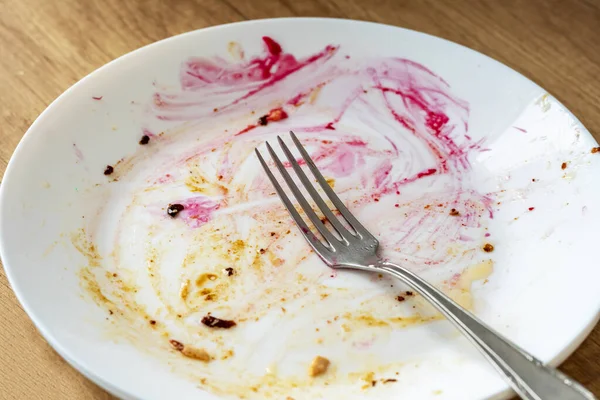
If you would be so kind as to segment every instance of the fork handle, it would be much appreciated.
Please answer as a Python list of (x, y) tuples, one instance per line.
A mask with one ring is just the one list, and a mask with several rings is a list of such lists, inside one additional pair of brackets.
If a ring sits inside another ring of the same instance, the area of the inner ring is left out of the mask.
[(507, 380), (515, 391), (525, 400), (595, 400), (594, 395), (579, 384), (557, 370), (544, 364), (537, 359), (498, 334), (476, 317), (439, 290), (407, 269), (389, 262), (381, 262), (377, 268), (403, 281), (426, 299), (459, 329), (485, 356)]

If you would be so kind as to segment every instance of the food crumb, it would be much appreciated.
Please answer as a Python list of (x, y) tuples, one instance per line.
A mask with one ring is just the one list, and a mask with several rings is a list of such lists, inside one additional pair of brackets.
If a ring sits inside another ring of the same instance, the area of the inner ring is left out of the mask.
[(227, 267), (229, 268), (225, 268), (225, 273), (228, 275), (226, 276), (230, 276), (234, 275), (235, 272), (233, 268), (231, 267)]
[(114, 172), (114, 168), (110, 165), (107, 165), (104, 171), (104, 175), (110, 175)]
[(595, 147), (591, 149), (591, 152), (592, 154), (600, 152), (600, 147)]
[(460, 216), (460, 212), (454, 208), (452, 208), (450, 212), (450, 215), (453, 216)]
[(412, 296), (415, 294), (411, 291), (406, 291), (405, 294), (407, 296)]
[(149, 321), (150, 325), (156, 325), (156, 321), (155, 320), (151, 320)]
[(230, 320), (226, 320), (214, 317), (210, 315), (206, 315), (208, 316), (203, 317), (201, 321), (202, 323), (203, 324), (211, 328), (217, 328), (228, 329), (233, 327), (237, 325), (234, 321)]
[(492, 244), (488, 243), (487, 243), (483, 246), (483, 250), (486, 252), (490, 252), (494, 251), (494, 246)]
[(95, 100), (102, 100), (103, 96), (92, 96), (92, 99)]
[(262, 115), (258, 120), (258, 124), (262, 126), (266, 126), (268, 123), (268, 116), (266, 115)]
[(390, 379), (386, 379), (381, 382), (385, 384), (389, 383), (396, 382), (397, 382), (397, 379), (389, 378)]
[(401, 302), (405, 301), (405, 297), (399, 295), (399, 296), (396, 297), (396, 300), (400, 302)]
[(180, 342), (176, 340), (171, 339), (169, 342), (174, 349), (178, 351), (182, 351), (184, 349), (184, 345)]
[(564, 170), (567, 168), (567, 163), (565, 162), (563, 162), (561, 166), (561, 169)]
[(173, 218), (175, 218), (177, 214), (183, 210), (184, 210), (185, 207), (183, 205), (179, 204), (170, 204), (167, 209), (167, 214)]
[(195, 359), (200, 361), (207, 362), (211, 360), (210, 355), (205, 351), (207, 350), (195, 348), (191, 346), (187, 346), (180, 342), (175, 340), (169, 340), (172, 347), (177, 351), (181, 352), (186, 357)]
[(139, 142), (140, 145), (145, 145), (149, 143), (150, 139), (151, 138), (147, 135), (143, 135)]
[(187, 279), (183, 282), (182, 283), (180, 289), (180, 297), (185, 300), (187, 297), (189, 293), (189, 289), (190, 281), (191, 280)]
[(532, 207), (529, 207), (528, 210), (530, 211), (532, 211), (536, 208)]
[(326, 358), (320, 356), (316, 356), (313, 360), (309, 368), (309, 376), (314, 377), (322, 375), (326, 372), (330, 364), (330, 361)]

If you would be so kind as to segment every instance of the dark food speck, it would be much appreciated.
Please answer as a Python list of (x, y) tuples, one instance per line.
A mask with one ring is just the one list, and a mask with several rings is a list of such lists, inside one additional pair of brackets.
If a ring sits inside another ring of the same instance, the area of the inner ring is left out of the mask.
[(460, 212), (454, 208), (452, 208), (450, 212), (450, 215), (453, 216), (460, 216)]
[(397, 301), (401, 302), (405, 301), (405, 297), (401, 296), (397, 296), (396, 299)]
[(170, 343), (174, 349), (178, 351), (182, 351), (184, 349), (184, 345), (180, 342), (175, 340), (169, 340)]
[(268, 124), (268, 116), (266, 115), (262, 115), (258, 120), (259, 125), (260, 125), (264, 126)]
[(214, 317), (210, 315), (206, 315), (208, 316), (203, 317), (201, 321), (203, 324), (209, 327), (214, 328), (219, 328), (228, 329), (233, 327), (237, 325), (234, 321), (229, 320), (225, 320)]
[(600, 147), (595, 147), (591, 149), (591, 152), (592, 154), (600, 152)]
[(567, 163), (565, 162), (563, 162), (561, 166), (561, 169), (564, 170), (567, 168)]
[(483, 246), (483, 250), (486, 252), (492, 252), (494, 250), (494, 246), (491, 244), (487, 243)]
[(151, 138), (147, 135), (144, 135), (139, 142), (140, 145), (145, 145), (149, 143), (150, 139)]
[(180, 204), (170, 204), (167, 209), (167, 214), (173, 218), (186, 207)]
[(225, 271), (227, 275), (227, 276), (231, 276), (234, 275), (235, 272), (233, 268), (231, 267), (229, 267), (225, 269)]
[(108, 165), (107, 165), (104, 171), (104, 175), (110, 175), (114, 172), (114, 168), (112, 166)]

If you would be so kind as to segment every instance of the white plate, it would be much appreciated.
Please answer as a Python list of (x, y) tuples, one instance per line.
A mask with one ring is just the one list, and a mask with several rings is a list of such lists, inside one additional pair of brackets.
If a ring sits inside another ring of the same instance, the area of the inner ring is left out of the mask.
[[(439, 321), (420, 299), (406, 295), (397, 282), (349, 272), (332, 273), (312, 254), (273, 194), (251, 151), (256, 144), (292, 129), (303, 139), (339, 193), (382, 241), (386, 255), (441, 285), (493, 327), (544, 361), (558, 363), (576, 348), (595, 324), (600, 306), (595, 240), (600, 233), (600, 191), (593, 177), (600, 173), (600, 155), (591, 152), (596, 143), (587, 130), (558, 102), (524, 77), (485, 56), (444, 40), (393, 27), (353, 21), (314, 19), (259, 20), (183, 34), (138, 50), (103, 67), (68, 90), (43, 113), (25, 135), (9, 164), (1, 189), (1, 242), (3, 265), (19, 299), (44, 336), (63, 357), (90, 378), (119, 397), (135, 399), (293, 398), (354, 399), (482, 399), (507, 397), (507, 385), (446, 321)], [(207, 363), (185, 357), (168, 345), (171, 338), (206, 350), (214, 359)], [(226, 331), (208, 328), (199, 321), (207, 313), (236, 320), (237, 326)], [(317, 354), (330, 359), (331, 367), (323, 377), (308, 378), (307, 367)], [(266, 126), (257, 126), (259, 117), (281, 106), (289, 117), (280, 120), (272, 113)], [(185, 203), (186, 209), (174, 219), (165, 214), (169, 203)], [(180, 296), (185, 279), (191, 279), (186, 302)], [(144, 133), (151, 135), (148, 145), (137, 144)], [(112, 176), (102, 174), (108, 164), (115, 167)], [(494, 244), (493, 253), (481, 250), (485, 243)], [(231, 277), (223, 269), (235, 268)]]

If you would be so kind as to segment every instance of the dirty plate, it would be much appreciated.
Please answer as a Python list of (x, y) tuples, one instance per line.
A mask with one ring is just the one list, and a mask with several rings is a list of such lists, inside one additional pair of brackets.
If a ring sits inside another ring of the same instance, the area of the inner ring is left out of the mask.
[[(600, 158), (593, 138), (568, 110), (532, 82), (491, 59), (447, 41), (403, 29), (353, 21), (313, 19), (251, 21), (197, 31), (156, 43), (116, 60), (79, 82), (53, 103), (31, 127), (16, 150), (2, 182), (0, 216), (2, 260), (18, 298), (43, 335), (61, 355), (84, 374), (114, 394), (127, 399), (214, 399), (218, 398), (329, 399), (486, 399), (507, 397), (507, 385), (464, 339), (420, 298), (395, 281), (375, 275), (329, 270), (309, 249), (280, 204), (252, 152), (266, 140), (294, 129), (339, 195), (381, 241), (385, 256), (425, 276), (500, 332), (542, 360), (556, 364), (573, 351), (595, 324), (600, 304), (595, 246), (600, 230), (600, 191), (594, 179), (600, 172)], [(310, 367), (319, 359), (321, 370)]]

